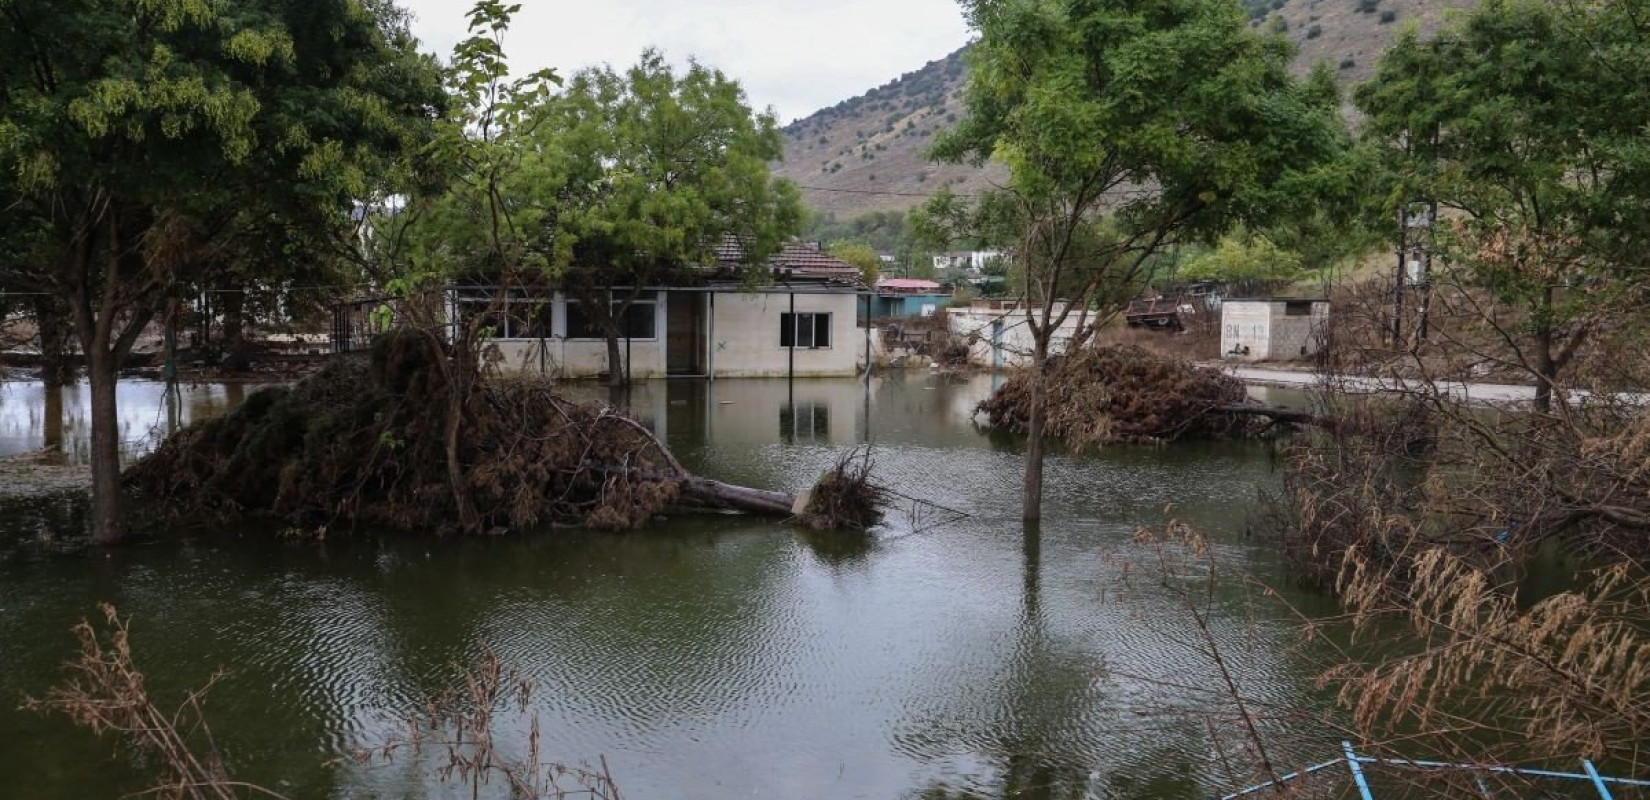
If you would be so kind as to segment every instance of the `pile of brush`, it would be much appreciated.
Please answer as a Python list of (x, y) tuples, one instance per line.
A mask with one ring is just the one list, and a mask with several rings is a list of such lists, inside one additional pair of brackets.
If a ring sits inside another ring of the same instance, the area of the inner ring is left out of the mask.
[(808, 495), (808, 501), (800, 518), (808, 526), (822, 530), (847, 528), (864, 530), (875, 524), (881, 517), (881, 510), (886, 504), (890, 492), (872, 480), (872, 463), (869, 447), (859, 447), (844, 455), (835, 466), (824, 473)]
[[(1047, 372), (1041, 379), (1047, 411), (1047, 434), (1078, 448), (1117, 443), (1163, 443), (1189, 438), (1211, 438), (1251, 434), (1273, 423), (1245, 408), (1247, 402), (1244, 384), (1229, 375), (1179, 359), (1162, 356), (1138, 347), (1089, 345), (1050, 359)], [(977, 407), (993, 425), (1025, 433), (1030, 419), (1033, 385), (1040, 378), (1033, 369), (1017, 373)]]
[(368, 361), (340, 360), (290, 388), (262, 389), (231, 414), (184, 428), (126, 471), (128, 487), (180, 518), (246, 515), (267, 516), (304, 531), (354, 525), (443, 533), (489, 533), (551, 522), (613, 530), (635, 528), (669, 506), (688, 505), (785, 516), (791, 512), (792, 495), (734, 486), (688, 474), (648, 429), (617, 411), (566, 401), (544, 379), (487, 377), (437, 337), (412, 330), (379, 339)]

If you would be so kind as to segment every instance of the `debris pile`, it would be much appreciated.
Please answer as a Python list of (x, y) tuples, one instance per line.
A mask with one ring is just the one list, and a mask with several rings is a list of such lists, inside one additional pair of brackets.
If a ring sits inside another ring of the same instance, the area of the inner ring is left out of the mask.
[[(1165, 443), (1187, 438), (1210, 438), (1252, 434), (1273, 422), (1246, 409), (1246, 390), (1240, 381), (1213, 368), (1200, 367), (1188, 361), (1158, 355), (1139, 347), (1089, 345), (1051, 359), (1041, 388), (1046, 392), (1047, 434), (1080, 448), (1116, 443)], [(976, 410), (986, 413), (991, 425), (1025, 433), (1029, 423), (1035, 372), (1026, 369), (1014, 375)]]
[(802, 521), (811, 527), (822, 530), (846, 528), (866, 530), (879, 520), (888, 495), (888, 491), (871, 480), (872, 465), (869, 447), (859, 447), (844, 455), (833, 468), (824, 473), (809, 494)]
[(560, 522), (616, 531), (640, 526), (667, 506), (690, 505), (788, 516), (792, 499), (788, 494), (732, 486), (689, 474), (646, 428), (618, 411), (571, 402), (558, 396), (549, 382), (538, 378), (480, 377), (435, 337), (406, 331), (379, 339), (369, 361), (340, 360), (291, 387), (262, 389), (229, 415), (188, 426), (127, 470), (125, 481), (136, 493), (159, 501), (169, 513), (181, 517), (261, 515), (311, 532), (342, 524), (444, 533), (485, 533)]

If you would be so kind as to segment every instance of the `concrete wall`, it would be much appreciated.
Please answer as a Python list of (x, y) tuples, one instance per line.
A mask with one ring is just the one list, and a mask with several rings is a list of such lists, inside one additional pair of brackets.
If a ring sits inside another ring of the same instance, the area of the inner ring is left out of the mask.
[[(1034, 341), (1023, 309), (1004, 309), (973, 306), (965, 308), (947, 309), (951, 333), (970, 341), (970, 363), (987, 368), (1016, 367), (1031, 364)], [(1051, 339), (1051, 355), (1063, 352), (1067, 343), (1078, 331), (1078, 312), (1074, 311)], [(1032, 313), (1041, 314), (1039, 309)]]
[(1227, 300), (1222, 305), (1221, 353), (1223, 358), (1237, 361), (1293, 360), (1306, 357), (1316, 352), (1320, 342), (1319, 334), (1327, 323), (1330, 308), (1327, 301), (1292, 301), (1310, 303), (1309, 313), (1289, 315), (1290, 300)]
[[(764, 292), (716, 293), (709, 337), (708, 362), (717, 377), (785, 377), (790, 369), (789, 349), (779, 345), (781, 314), (791, 311), (789, 294)], [(554, 299), (552, 336), (546, 339), (496, 339), (489, 343), (489, 355), (503, 370), (539, 373), (565, 378), (591, 377), (607, 371), (606, 345), (603, 340), (566, 339), (566, 299), (558, 293)], [(856, 294), (796, 294), (795, 311), (832, 313), (830, 347), (795, 350), (795, 375), (799, 377), (853, 376), (864, 359), (864, 333), (855, 323), (860, 300)], [(620, 340), (621, 357), (628, 353), (630, 376), (636, 380), (667, 377), (667, 293), (661, 292), (655, 308), (655, 338)], [(705, 295), (695, 292), (694, 299), (699, 302)]]

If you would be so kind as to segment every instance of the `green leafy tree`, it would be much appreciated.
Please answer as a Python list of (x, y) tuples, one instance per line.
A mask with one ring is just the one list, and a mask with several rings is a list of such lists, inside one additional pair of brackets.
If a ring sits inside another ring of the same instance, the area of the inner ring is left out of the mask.
[(1489, 0), (1435, 38), (1424, 38), (1411, 27), (1380, 60), (1374, 79), (1356, 92), (1356, 102), (1368, 117), (1365, 134), (1380, 153), (1390, 183), (1382, 215), (1391, 220), (1401, 208), (1435, 203), (1439, 210), (1430, 246), (1444, 258), (1433, 280), (1436, 290), (1453, 292), (1496, 335), (1493, 349), (1461, 340), (1493, 363), (1526, 372), (1536, 383), (1536, 408), (1549, 411), (1565, 370), (1583, 345), (1635, 315), (1642, 306), (1650, 247), (1650, 150), (1643, 145), (1650, 126), (1650, 38), (1642, 21), (1650, 18), (1648, 0), (1604, 0), (1594, 3), (1550, 3), (1533, 0)]
[[(62, 299), (87, 362), (91, 393), (92, 531), (99, 542), (121, 539), (119, 436), (115, 402), (116, 371), (145, 328), (179, 286), (212, 284), (216, 249), (244, 230), (237, 222), (271, 216), (306, 224), (347, 226), (352, 202), (384, 163), (417, 146), (442, 101), (435, 64), (417, 52), (402, 16), (386, 3), (337, 0), (298, 4), (261, 0), (229, 4), (185, 0), (9, 0), (0, 11), (0, 181), (14, 222), (2, 231), (46, 230), (24, 262), (5, 261), (5, 284), (35, 286)], [(288, 266), (277, 261), (265, 265), (273, 278)]]
[(739, 84), (718, 71), (695, 63), (679, 74), (657, 52), (647, 51), (635, 65), (621, 73), (606, 67), (585, 70), (571, 77), (563, 94), (546, 98), (539, 110), (545, 121), (530, 138), (530, 145), (554, 165), (535, 189), (548, 211), (534, 242), (568, 290), (581, 298), (581, 309), (606, 335), (609, 384), (624, 384), (620, 321), (643, 289), (685, 269), (714, 262), (715, 250), (729, 237), (737, 239), (751, 273), (801, 228), (803, 210), (795, 185), (771, 175), (769, 166), (783, 155), (783, 139), (772, 112), (753, 113)]
[(861, 279), (868, 285), (874, 287), (880, 275), (882, 262), (877, 252), (868, 245), (860, 243), (843, 242), (832, 246), (828, 250), (829, 255), (851, 264), (859, 269)]
[[(966, 93), (968, 116), (935, 144), (934, 154), (943, 160), (981, 162), (991, 157), (1007, 163), (1011, 177), (1007, 187), (970, 201), (943, 194), (930, 204), (928, 217), (939, 229), (980, 236), (1009, 250), (1018, 270), (1027, 326), (1032, 336), (1031, 368), (1046, 376), (1056, 334), (1073, 318), (1079, 331), (1064, 346), (1078, 346), (1118, 310), (1154, 263), (1157, 251), (1186, 240), (1208, 239), (1239, 221), (1255, 224), (1300, 207), (1314, 190), (1320, 166), (1336, 157), (1345, 138), (1333, 80), (1321, 70), (1303, 83), (1288, 72), (1293, 49), (1286, 39), (1248, 31), (1242, 7), (1223, 0), (974, 0), (964, 5), (980, 40), (969, 50), (972, 69)], [(1026, 520), (1040, 517), (1046, 405), (1039, 379), (1030, 414), (1023, 511)]]
[(1187, 259), (1176, 271), (1176, 278), (1186, 281), (1210, 281), (1229, 285), (1238, 293), (1266, 292), (1298, 280), (1303, 274), (1301, 257), (1296, 253), (1280, 248), (1267, 237), (1240, 233), (1223, 237), (1212, 249), (1203, 250)]

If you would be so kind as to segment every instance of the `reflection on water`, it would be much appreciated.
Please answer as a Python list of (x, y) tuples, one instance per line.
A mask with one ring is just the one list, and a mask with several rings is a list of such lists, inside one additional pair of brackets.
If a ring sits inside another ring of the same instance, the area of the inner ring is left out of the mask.
[[(133, 619), (133, 641), (156, 696), (171, 697), (221, 666), (231, 670), (206, 707), (239, 775), (297, 798), (448, 796), (423, 782), (419, 765), (322, 766), (332, 756), (386, 731), (385, 711), (407, 707), (453, 679), (454, 665), (486, 644), (536, 678), (543, 751), (571, 761), (605, 754), (627, 795), (635, 798), (1044, 797), (1198, 797), (1232, 781), (1216, 765), (1207, 730), (1232, 720), (1164, 710), (1197, 710), (1204, 699), (1173, 686), (1208, 687), (1213, 677), (1181, 607), (1163, 593), (1128, 588), (1125, 574), (1151, 558), (1130, 533), (1174, 515), (1209, 533), (1222, 562), (1274, 577), (1272, 556), (1243, 537), (1242, 507), (1273, 478), (1262, 448), (1238, 444), (1112, 449), (1096, 455), (1051, 457), (1045, 523), (1029, 529), (1018, 520), (1019, 440), (976, 430), (970, 415), (995, 378), (891, 374), (871, 381), (657, 381), (634, 388), (625, 402), (696, 471), (731, 482), (786, 490), (808, 485), (848, 447), (872, 441), (879, 478), (904, 492), (970, 515), (933, 526), (903, 511), (869, 534), (822, 534), (732, 515), (684, 515), (625, 536), (558, 531), (477, 541), (336, 536), (324, 545), (289, 544), (250, 530), (94, 554), (60, 555), (0, 530), (0, 763), (10, 795), (45, 800), (111, 796), (142, 787), (105, 744), (58, 721), (13, 710), (18, 693), (41, 691), (72, 646), (69, 626), (107, 600)], [(1278, 706), (1319, 705), (1293, 624), (1252, 605), (1240, 590), (1224, 587), (1207, 598), (1213, 636), (1240, 667), (1244, 692)], [(46, 395), (14, 383), (0, 397), (0, 447), (38, 448), (48, 435)], [(123, 439), (142, 440), (164, 414), (159, 391), (122, 385)], [(181, 404), (180, 419), (220, 412), (232, 402), (228, 387), (201, 387)], [(84, 397), (65, 392), (62, 437), (68, 450), (83, 449)], [(614, 402), (602, 388), (575, 385), (570, 392), (598, 402)], [(504, 747), (524, 747), (525, 722), (517, 718)]]
[[(87, 463), (90, 446), (90, 391), (85, 383), (50, 389), (34, 382), (0, 382), (0, 458), (44, 448), (65, 454), (72, 463)], [(121, 380), (117, 393), (119, 433), (123, 455), (129, 458), (147, 452), (171, 432), (194, 420), (216, 416), (241, 403), (250, 389), (240, 384), (210, 384), (180, 385), (176, 396), (169, 396), (162, 381)]]

